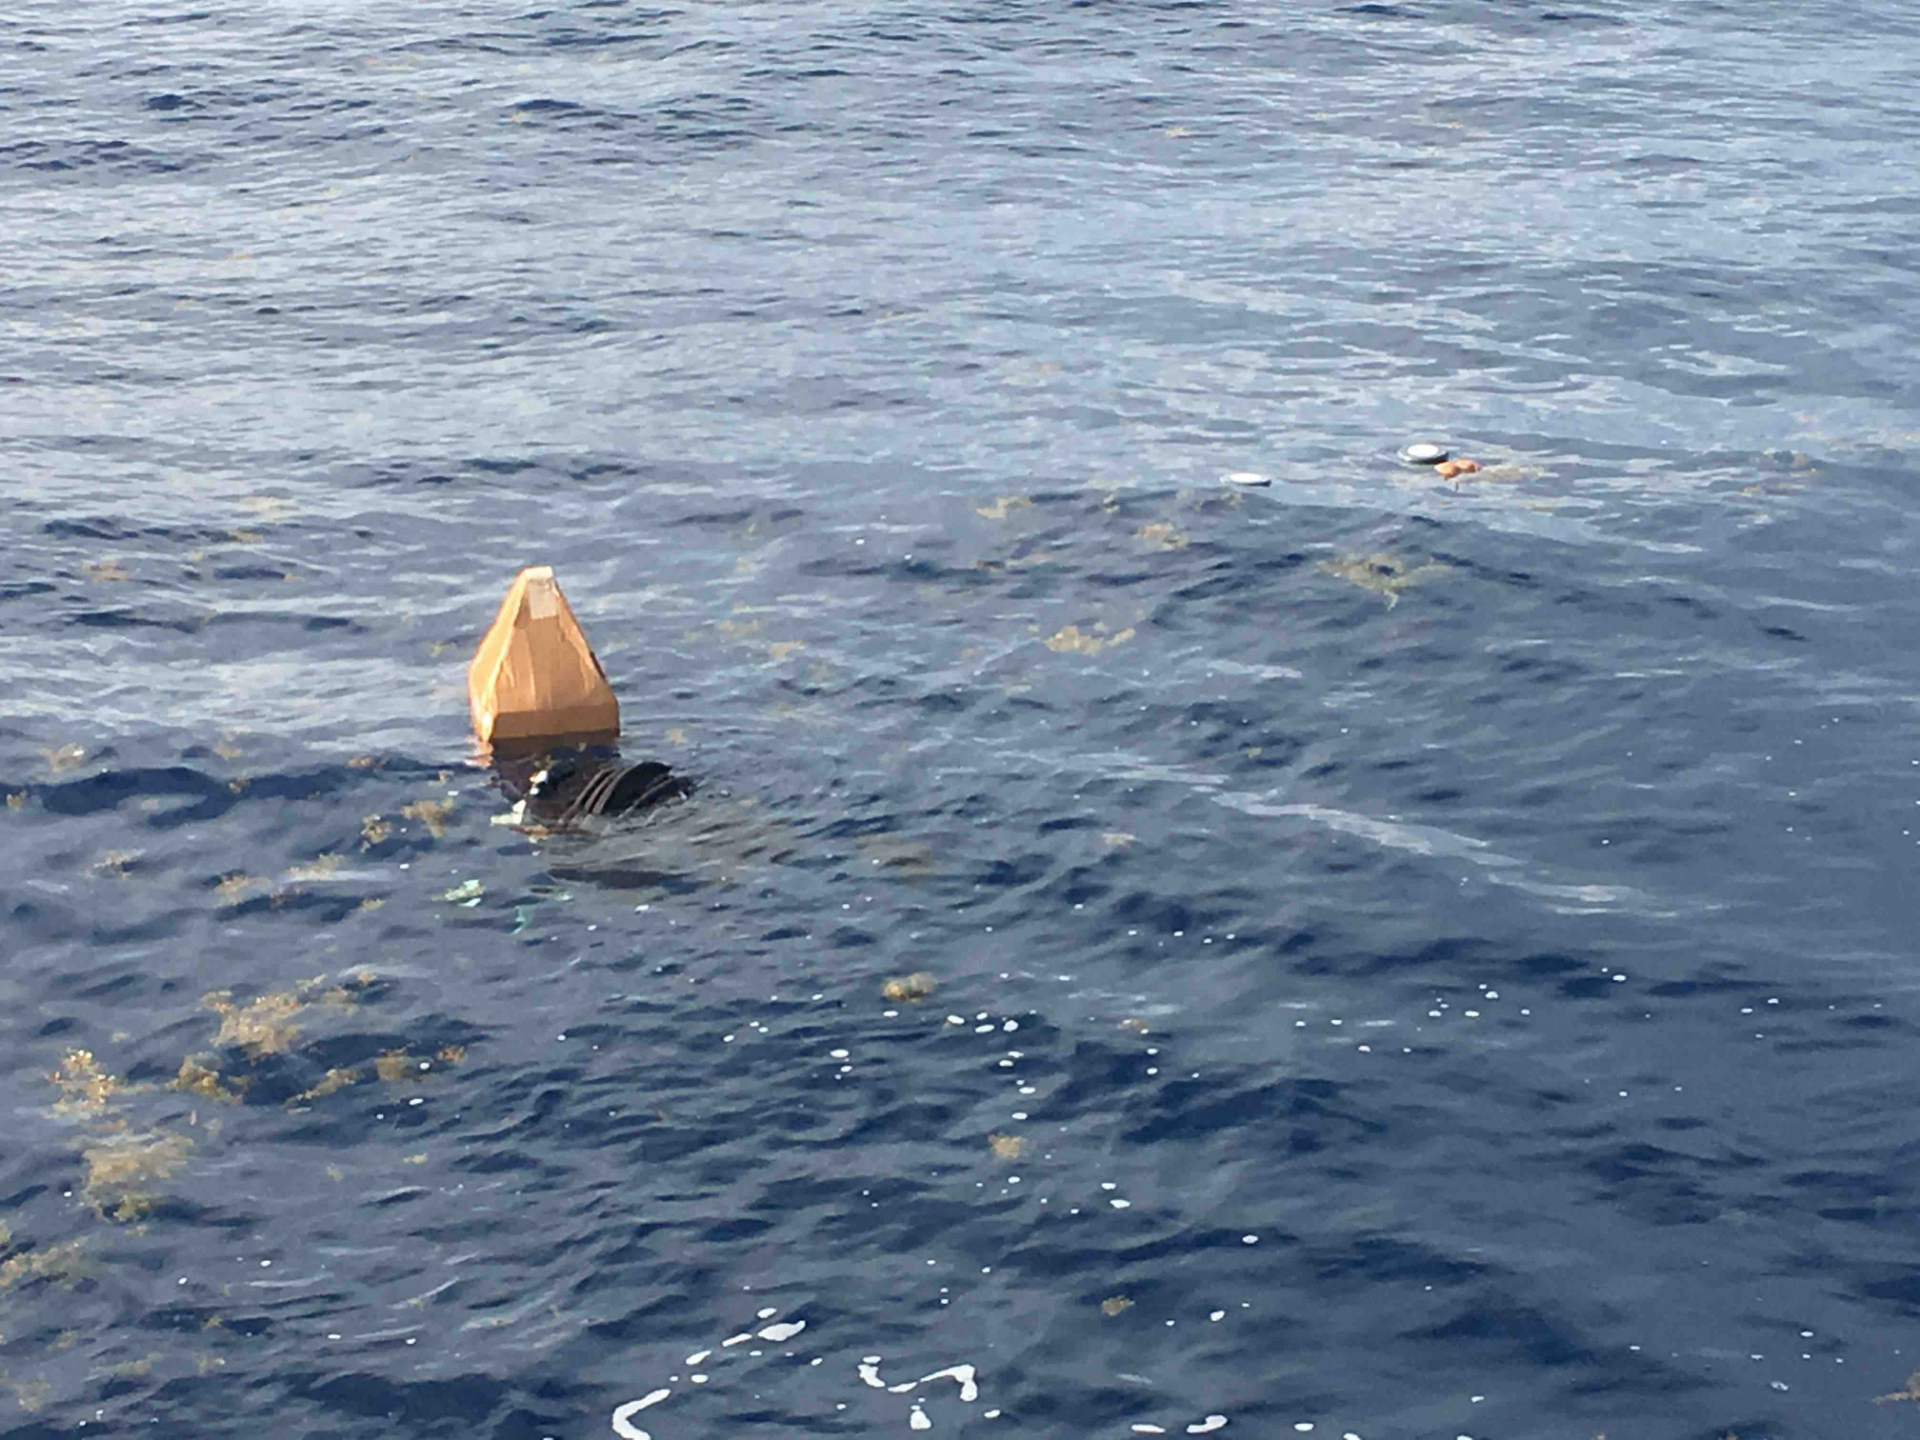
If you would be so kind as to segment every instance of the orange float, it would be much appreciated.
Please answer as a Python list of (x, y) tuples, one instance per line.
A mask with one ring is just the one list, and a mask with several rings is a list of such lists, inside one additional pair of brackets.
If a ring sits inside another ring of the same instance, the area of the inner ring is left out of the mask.
[(524, 568), (508, 588), (497, 614), (467, 669), (473, 732), (484, 746), (504, 741), (569, 740), (578, 743), (605, 743), (617, 738), (620, 726), (618, 701), (549, 565)]

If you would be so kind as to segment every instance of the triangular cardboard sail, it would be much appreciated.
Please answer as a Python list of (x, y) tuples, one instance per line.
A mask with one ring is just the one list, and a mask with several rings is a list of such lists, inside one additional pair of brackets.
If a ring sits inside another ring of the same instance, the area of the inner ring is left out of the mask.
[(474, 733), (483, 744), (511, 740), (569, 737), (615, 738), (619, 729), (619, 704), (591, 647), (548, 565), (525, 568), (510, 586), (491, 627), (482, 640), (467, 671)]

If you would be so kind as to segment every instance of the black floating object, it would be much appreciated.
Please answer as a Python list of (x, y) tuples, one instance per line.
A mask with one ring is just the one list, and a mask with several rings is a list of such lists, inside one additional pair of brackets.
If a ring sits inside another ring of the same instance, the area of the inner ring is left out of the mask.
[(629, 764), (582, 764), (572, 761), (557, 761), (533, 781), (526, 798), (528, 817), (551, 829), (575, 828), (594, 818), (635, 814), (667, 800), (681, 798), (692, 792), (691, 783), (672, 772), (666, 765), (652, 761)]

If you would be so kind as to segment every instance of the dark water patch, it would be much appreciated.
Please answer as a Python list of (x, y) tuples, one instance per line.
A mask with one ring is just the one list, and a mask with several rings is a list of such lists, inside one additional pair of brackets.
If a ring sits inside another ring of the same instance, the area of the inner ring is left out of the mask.
[(82, 815), (115, 808), (135, 797), (182, 797), (181, 805), (146, 823), (163, 827), (214, 818), (233, 805), (235, 796), (225, 783), (195, 769), (175, 767), (107, 771), (72, 781), (37, 788), (36, 795), (42, 807), (53, 814)]

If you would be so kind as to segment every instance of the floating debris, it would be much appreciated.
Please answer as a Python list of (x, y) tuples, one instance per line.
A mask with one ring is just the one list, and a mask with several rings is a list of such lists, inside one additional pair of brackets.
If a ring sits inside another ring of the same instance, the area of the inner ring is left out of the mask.
[(1102, 1301), (1099, 1307), (1103, 1314), (1110, 1317), (1117, 1316), (1133, 1306), (1134, 1302), (1123, 1296), (1114, 1296)]
[(327, 880), (341, 865), (344, 859), (340, 854), (330, 852), (321, 854), (306, 864), (294, 866), (285, 872), (284, 879), (294, 883)]
[(96, 873), (122, 878), (128, 875), (130, 867), (144, 852), (117, 850), (105, 852), (93, 865), (92, 870)]
[(421, 822), (434, 838), (442, 838), (449, 832), (448, 820), (454, 808), (452, 801), (426, 799), (412, 802), (402, 807), (401, 814), (404, 818)]
[(53, 1394), (51, 1382), (42, 1377), (17, 1381), (0, 1372), (0, 1387), (10, 1390), (22, 1411), (31, 1414), (37, 1413), (45, 1407)]
[(1263, 488), (1271, 486), (1272, 482), (1270, 477), (1259, 472), (1245, 471), (1230, 472), (1223, 477), (1223, 483), (1230, 486), (1245, 488)]
[(992, 574), (1006, 573), (1056, 563), (1063, 557), (1051, 550), (1031, 550), (999, 560), (980, 559), (974, 562), (973, 568)]
[(172, 1177), (185, 1163), (193, 1148), (192, 1141), (183, 1135), (162, 1136), (148, 1135), (118, 1136), (81, 1151), (88, 1170), (80, 1196), (100, 1214), (123, 1222), (137, 1219), (152, 1208), (152, 1197), (136, 1186)]
[(126, 1088), (123, 1080), (103, 1070), (90, 1050), (77, 1048), (68, 1051), (48, 1078), (61, 1092), (53, 1107), (56, 1114), (100, 1115), (106, 1111), (112, 1098)]
[(85, 748), (76, 743), (70, 742), (55, 749), (42, 751), (49, 768), (57, 772), (74, 768), (84, 762), (88, 753)]
[(1033, 503), (1030, 498), (1022, 496), (1003, 496), (995, 499), (985, 506), (976, 507), (976, 513), (985, 518), (993, 520), (1004, 520), (1011, 511), (1031, 507)]
[(244, 1077), (236, 1078), (233, 1089), (227, 1086), (216, 1066), (205, 1063), (198, 1057), (189, 1056), (183, 1059), (171, 1087), (207, 1099), (227, 1103), (237, 1103), (241, 1098), (241, 1093), (251, 1082)]
[(233, 1004), (230, 990), (219, 990), (202, 997), (202, 1006), (221, 1016), (221, 1024), (213, 1042), (216, 1047), (239, 1045), (253, 1058), (285, 1052), (299, 1033), (292, 1019), (306, 1008), (306, 1003), (294, 994), (282, 992), (262, 995), (243, 1008)]
[(132, 571), (118, 559), (109, 558), (82, 564), (82, 571), (91, 580), (104, 583), (123, 583), (132, 580)]
[(391, 834), (391, 827), (379, 813), (364, 816), (361, 828), (363, 848), (371, 848), (385, 842)]
[(873, 867), (922, 876), (933, 872), (934, 852), (926, 845), (909, 841), (895, 834), (856, 836), (852, 842)]
[(357, 1067), (335, 1067), (326, 1071), (321, 1080), (313, 1086), (293, 1097), (289, 1104), (303, 1102), (322, 1097), (355, 1084), (362, 1078)]
[[(39, 1279), (51, 1280), (69, 1287), (79, 1278), (82, 1270), (81, 1256), (82, 1240), (75, 1239), (14, 1255), (0, 1264), (0, 1293), (12, 1289), (15, 1285)], [(11, 1235), (0, 1236), (0, 1246), (11, 1242)]]
[(917, 1003), (931, 997), (937, 989), (937, 979), (929, 972), (916, 972), (905, 976), (890, 977), (882, 984), (881, 993), (886, 1000), (897, 1003)]
[(1128, 832), (1111, 831), (1102, 833), (1101, 840), (1104, 846), (1109, 849), (1117, 849), (1126, 847), (1136, 842), (1138, 838), (1135, 834)]
[(389, 1083), (416, 1083), (432, 1078), (436, 1059), (442, 1065), (454, 1065), (465, 1054), (462, 1046), (444, 1047), (431, 1059), (416, 1056), (403, 1049), (389, 1050), (374, 1059), (374, 1069), (379, 1080)]
[(255, 888), (263, 887), (266, 882), (239, 872), (233, 872), (221, 877), (214, 888), (224, 904), (236, 904)]
[(1152, 522), (1141, 527), (1136, 533), (1137, 538), (1153, 548), (1165, 551), (1176, 551), (1186, 548), (1189, 543), (1188, 537), (1169, 522)]
[(1045, 642), (1051, 650), (1061, 653), (1076, 653), (1091, 656), (1108, 647), (1126, 642), (1135, 636), (1135, 630), (1130, 627), (1110, 635), (1102, 634), (1103, 626), (1096, 626), (1094, 632), (1084, 632), (1076, 625), (1070, 624), (1048, 638)]
[(297, 507), (294, 501), (283, 497), (263, 494), (244, 496), (238, 501), (239, 507), (268, 521), (280, 520), (294, 513)]
[(997, 1134), (989, 1134), (988, 1141), (991, 1151), (996, 1159), (1007, 1161), (1017, 1160), (1027, 1153), (1030, 1143), (1025, 1137)]
[(446, 903), (456, 904), (466, 908), (471, 908), (479, 904), (484, 894), (484, 885), (477, 879), (469, 879), (441, 893), (439, 900)]
[(1447, 461), (1449, 453), (1445, 447), (1429, 442), (1415, 442), (1403, 447), (1399, 452), (1399, 458), (1405, 463), (1413, 465), (1435, 465)]
[(1902, 1389), (1874, 1397), (1876, 1404), (1903, 1401), (1920, 1402), (1920, 1369), (1909, 1374)]
[(467, 669), (469, 708), (475, 738), (483, 745), (593, 734), (609, 742), (618, 736), (620, 725), (618, 701), (550, 565), (524, 567), (510, 584), (493, 621), (480, 642)]
[(1364, 556), (1351, 555), (1321, 562), (1317, 569), (1383, 595), (1390, 609), (1395, 605), (1401, 593), (1424, 580), (1448, 573), (1454, 568), (1439, 562), (1410, 567), (1403, 561), (1383, 551)]

